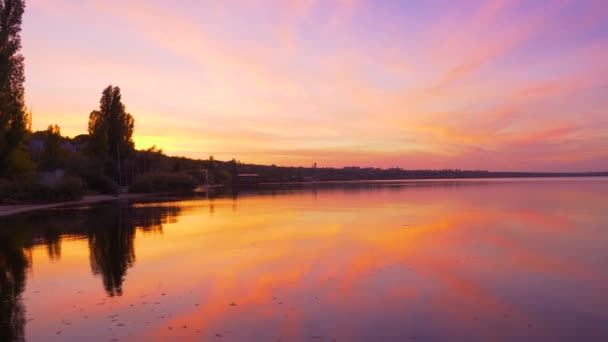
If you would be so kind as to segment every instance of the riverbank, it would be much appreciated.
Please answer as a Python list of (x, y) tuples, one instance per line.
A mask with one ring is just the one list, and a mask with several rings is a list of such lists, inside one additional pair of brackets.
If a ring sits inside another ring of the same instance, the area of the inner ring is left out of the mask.
[(42, 204), (34, 204), (12, 205), (0, 205), (0, 217), (14, 215), (26, 212), (44, 209), (74, 205), (96, 203), (106, 201), (125, 199), (132, 199), (150, 196), (152, 194), (131, 194), (125, 193), (118, 196), (106, 195), (95, 195), (83, 196), (82, 200)]

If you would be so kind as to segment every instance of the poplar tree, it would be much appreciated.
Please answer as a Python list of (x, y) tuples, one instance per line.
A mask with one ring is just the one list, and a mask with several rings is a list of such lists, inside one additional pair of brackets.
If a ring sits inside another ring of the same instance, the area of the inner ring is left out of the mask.
[(132, 138), (134, 127), (134, 120), (131, 114), (127, 113), (125, 106), (122, 102), (122, 98), (120, 88), (111, 85), (103, 90), (99, 110), (95, 110), (90, 113), (89, 119), (88, 130), (90, 138), (89, 143), (89, 152), (93, 157), (101, 159), (106, 162), (112, 163), (116, 160), (116, 166), (117, 178), (120, 183), (120, 162), (130, 154), (134, 149), (134, 143)]
[(12, 160), (18, 159), (15, 153), (25, 154), (19, 150), (23, 145), (28, 125), (28, 117), (25, 109), (24, 98), (24, 57), (20, 54), (21, 44), (21, 26), (25, 5), (23, 0), (0, 0), (0, 176), (6, 176)]

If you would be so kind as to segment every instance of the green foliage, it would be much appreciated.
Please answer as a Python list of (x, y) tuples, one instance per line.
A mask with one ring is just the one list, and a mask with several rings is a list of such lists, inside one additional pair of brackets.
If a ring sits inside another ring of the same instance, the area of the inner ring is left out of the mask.
[(102, 173), (104, 163), (98, 159), (89, 157), (81, 152), (75, 152), (68, 155), (65, 162), (65, 170), (70, 174), (76, 174), (82, 177), (86, 182), (87, 188), (94, 191), (106, 194), (118, 194), (119, 190), (118, 184), (111, 178)]
[(66, 176), (53, 188), (53, 192), (56, 197), (62, 200), (76, 200), (81, 199), (85, 192), (82, 180), (78, 177), (72, 176)]
[(54, 187), (47, 186), (30, 181), (7, 181), (0, 183), (0, 203), (42, 202), (72, 201), (81, 199), (84, 193), (84, 187), (81, 179), (73, 176), (66, 176)]
[(25, 111), (24, 96), (24, 58), (19, 52), (21, 48), (21, 39), (20, 35), (22, 19), (25, 5), (23, 0), (0, 0), (0, 7), (0, 176), (6, 176), (8, 171), (10, 158), (15, 158), (13, 153), (21, 147), (28, 128), (28, 116)]
[(130, 188), (130, 192), (141, 193), (168, 192), (188, 192), (193, 190), (197, 185), (196, 180), (191, 176), (186, 174), (180, 173), (152, 172), (138, 176)]
[(125, 106), (122, 102), (120, 87), (114, 87), (110, 85), (103, 92), (101, 97), (99, 110), (92, 111), (89, 117), (88, 131), (90, 137), (87, 149), (90, 156), (105, 161), (116, 161), (115, 165), (110, 164), (113, 172), (116, 165), (116, 172), (111, 175), (117, 175), (120, 171), (120, 161), (128, 156), (134, 149), (134, 143), (132, 138), (134, 127), (134, 120), (130, 113), (126, 112)]
[(16, 149), (11, 152), (6, 158), (6, 168), (4, 172), (5, 176), (13, 178), (20, 178), (27, 177), (34, 171), (35, 167), (34, 163), (31, 160), (26, 152), (21, 149)]
[(229, 184), (236, 180), (228, 170), (215, 168), (212, 173), (212, 182), (216, 184)]

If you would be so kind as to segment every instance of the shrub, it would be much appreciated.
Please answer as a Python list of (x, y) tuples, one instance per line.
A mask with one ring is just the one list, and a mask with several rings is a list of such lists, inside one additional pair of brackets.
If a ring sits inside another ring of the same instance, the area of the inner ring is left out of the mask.
[(213, 173), (213, 177), (214, 183), (219, 184), (230, 184), (233, 182), (233, 178), (231, 173), (229, 171), (221, 169), (215, 169)]
[(66, 176), (54, 187), (48, 186), (30, 181), (16, 181), (0, 183), (0, 202), (6, 204), (12, 204), (32, 202), (48, 202), (71, 201), (81, 199), (84, 192), (83, 184), (80, 178), (71, 176)]
[(52, 188), (48, 186), (41, 184), (32, 182), (28, 182), (23, 184), (18, 184), (20, 191), (18, 200), (29, 202), (49, 202), (53, 201)]
[(0, 180), (0, 204), (11, 204), (15, 200), (14, 196), (17, 192), (17, 188), (15, 182), (4, 180)]
[(6, 175), (15, 178), (22, 178), (21, 176), (31, 173), (35, 170), (35, 166), (27, 154), (27, 153), (21, 150), (16, 150), (8, 155), (8, 163), (6, 173)]
[(106, 194), (118, 194), (119, 190), (119, 185), (112, 179), (104, 175), (99, 174), (90, 177), (87, 179), (88, 183), (88, 188), (95, 191)]
[(191, 176), (186, 174), (178, 173), (154, 172), (149, 173), (138, 176), (130, 188), (131, 192), (143, 193), (162, 192), (188, 192), (193, 190), (197, 185), (196, 180)]
[(28, 180), (29, 181), (12, 181), (0, 183), (0, 199), (2, 204), (18, 204), (24, 202), (38, 202), (49, 197), (50, 188), (39, 184), (34, 183)]
[(81, 198), (84, 194), (84, 188), (82, 180), (78, 177), (72, 176), (66, 176), (51, 190), (54, 195), (56, 200), (77, 200)]

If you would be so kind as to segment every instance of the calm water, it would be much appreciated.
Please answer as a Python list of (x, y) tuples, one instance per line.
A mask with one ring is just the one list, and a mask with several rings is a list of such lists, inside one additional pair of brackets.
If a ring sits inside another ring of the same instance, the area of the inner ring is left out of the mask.
[(495, 340), (608, 341), (608, 179), (393, 182), (327, 185), (315, 188), (261, 190), (224, 198), (168, 198), (49, 210), (0, 220), (0, 341), (24, 338), (29, 341), (79, 340), (94, 341), (205, 340), (218, 341), (407, 341), (482, 341)]

